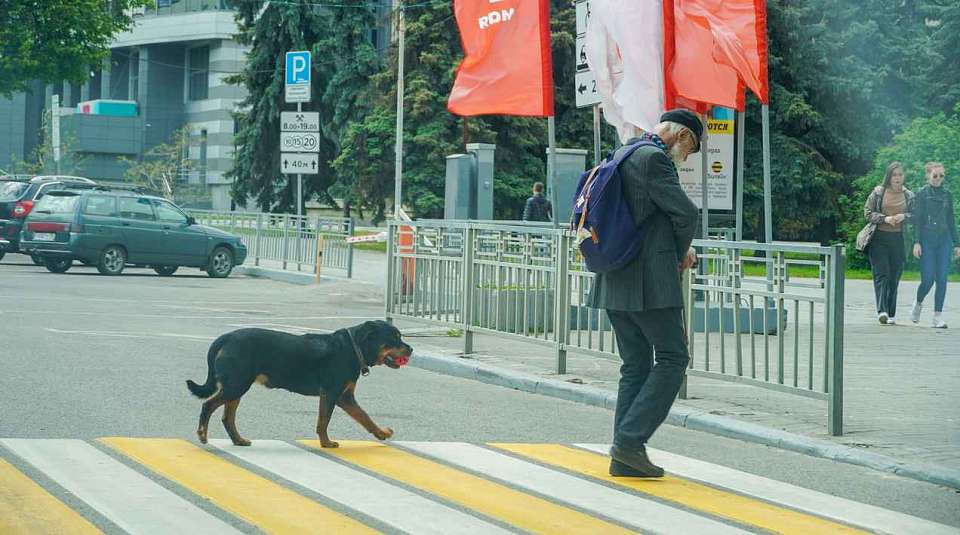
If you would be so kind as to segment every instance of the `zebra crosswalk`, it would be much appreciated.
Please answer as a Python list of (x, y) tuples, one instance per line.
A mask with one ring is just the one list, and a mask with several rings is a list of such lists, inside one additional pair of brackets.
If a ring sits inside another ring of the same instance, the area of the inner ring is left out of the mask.
[(237, 447), (218, 439), (203, 447), (182, 439), (109, 437), (90, 441), (73, 439), (0, 439), (0, 534), (71, 534), (121, 533), (142, 534), (331, 533), (492, 534), (525, 533), (564, 534), (671, 533), (741, 534), (746, 533), (897, 533), (958, 534), (956, 528), (666, 452), (650, 450), (669, 474), (661, 480), (609, 477), (605, 444), (544, 444), (340, 441), (340, 449), (321, 449), (317, 441), (258, 440), (250, 447)]

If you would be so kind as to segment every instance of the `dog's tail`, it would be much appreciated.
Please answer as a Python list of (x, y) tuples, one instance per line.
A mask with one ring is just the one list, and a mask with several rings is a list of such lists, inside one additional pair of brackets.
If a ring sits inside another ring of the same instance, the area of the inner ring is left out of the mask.
[(213, 342), (208, 351), (207, 357), (208, 369), (208, 374), (205, 383), (201, 385), (189, 379), (186, 382), (188, 388), (192, 394), (202, 399), (210, 397), (216, 390), (215, 384), (216, 384), (215, 360), (218, 353), (227, 340), (227, 336), (221, 336)]

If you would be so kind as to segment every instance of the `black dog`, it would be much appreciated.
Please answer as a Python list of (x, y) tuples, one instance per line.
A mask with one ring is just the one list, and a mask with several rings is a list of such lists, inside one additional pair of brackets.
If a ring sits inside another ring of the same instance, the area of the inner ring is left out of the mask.
[(283, 332), (256, 328), (241, 329), (223, 335), (213, 342), (207, 354), (208, 374), (205, 384), (199, 385), (190, 380), (185, 381), (191, 393), (206, 400), (202, 406), (197, 434), (201, 443), (206, 443), (209, 419), (216, 409), (225, 404), (223, 424), (234, 445), (249, 446), (251, 442), (241, 437), (236, 427), (235, 418), (240, 399), (255, 381), (269, 388), (281, 388), (304, 395), (319, 396), (319, 412), (316, 430), (323, 447), (338, 447), (337, 443), (330, 440), (327, 430), (334, 407), (339, 406), (380, 441), (393, 436), (392, 429), (378, 427), (356, 401), (354, 393), (358, 377), (369, 373), (368, 367), (383, 364), (395, 369), (405, 364), (413, 349), (402, 341), (400, 331), (385, 321), (369, 321), (357, 326), (338, 330), (331, 334), (307, 334), (299, 336)]

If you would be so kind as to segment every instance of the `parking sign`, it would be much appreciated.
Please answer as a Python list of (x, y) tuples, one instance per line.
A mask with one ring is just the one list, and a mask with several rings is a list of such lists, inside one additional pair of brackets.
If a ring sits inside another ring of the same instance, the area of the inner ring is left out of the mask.
[(285, 99), (287, 103), (305, 102), (309, 102), (311, 94), (311, 53), (308, 51), (292, 51), (286, 53), (285, 70)]

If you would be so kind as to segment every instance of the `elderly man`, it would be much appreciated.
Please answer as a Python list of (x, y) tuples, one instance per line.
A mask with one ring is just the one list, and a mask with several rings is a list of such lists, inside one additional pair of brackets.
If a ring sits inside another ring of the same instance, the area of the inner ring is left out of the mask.
[(614, 476), (643, 477), (663, 477), (663, 469), (650, 462), (644, 445), (665, 419), (682, 383), (689, 359), (683, 324), (683, 302), (680, 273), (696, 263), (696, 255), (690, 247), (697, 226), (698, 210), (681, 188), (675, 164), (682, 162), (691, 154), (699, 152), (703, 126), (696, 114), (679, 109), (666, 112), (654, 131), (628, 141), (627, 146), (643, 140), (654, 145), (640, 147), (619, 166), (624, 194), (630, 207), (635, 224), (645, 228), (645, 238), (641, 251), (635, 259), (619, 270), (598, 275), (591, 295), (592, 307), (605, 308), (616, 335), (622, 363), (614, 425), (614, 441), (611, 453), (610, 474)]

